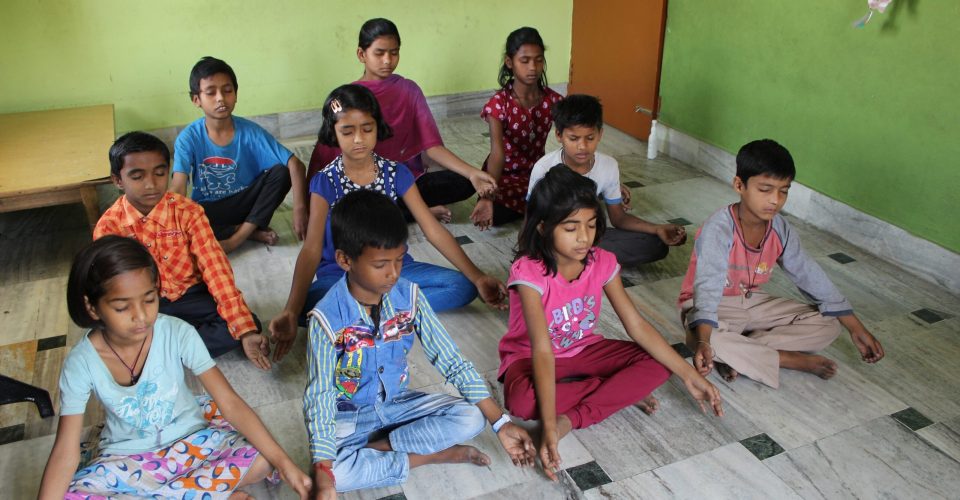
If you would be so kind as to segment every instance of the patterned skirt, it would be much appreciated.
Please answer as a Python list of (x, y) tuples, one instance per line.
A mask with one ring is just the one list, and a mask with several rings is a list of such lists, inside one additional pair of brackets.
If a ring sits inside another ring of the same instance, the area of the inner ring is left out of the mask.
[[(222, 417), (214, 401), (206, 396), (197, 398), (204, 409), (204, 416), (209, 422), (208, 427), (193, 433), (159, 450), (130, 455), (93, 454), (95, 458), (76, 472), (65, 499), (96, 499), (142, 497), (152, 498), (203, 499), (226, 498), (235, 490), (260, 453)], [(275, 483), (279, 482), (279, 474), (275, 470), (267, 480)]]

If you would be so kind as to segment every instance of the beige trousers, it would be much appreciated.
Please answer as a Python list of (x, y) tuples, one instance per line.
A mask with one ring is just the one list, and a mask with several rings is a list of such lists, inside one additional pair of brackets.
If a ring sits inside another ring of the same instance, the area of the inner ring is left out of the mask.
[[(742, 296), (724, 296), (718, 308), (718, 327), (713, 330), (710, 341), (714, 352), (714, 361), (725, 363), (741, 374), (774, 388), (779, 386), (779, 350), (813, 352), (824, 349), (838, 337), (841, 331), (839, 321), (834, 317), (821, 315), (815, 306), (785, 298), (772, 296), (756, 290), (749, 298)], [(689, 330), (686, 314), (693, 305), (693, 300), (688, 300), (681, 305), (681, 315), (685, 328)]]

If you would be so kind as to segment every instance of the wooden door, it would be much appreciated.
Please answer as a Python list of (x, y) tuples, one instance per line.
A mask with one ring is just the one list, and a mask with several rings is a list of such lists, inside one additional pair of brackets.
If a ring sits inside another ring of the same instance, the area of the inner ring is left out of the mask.
[(657, 111), (660, 70), (667, 0), (573, 0), (572, 47), (568, 93), (590, 94), (600, 98), (604, 109), (604, 122), (642, 140), (646, 140), (650, 131), (652, 117), (648, 113)]

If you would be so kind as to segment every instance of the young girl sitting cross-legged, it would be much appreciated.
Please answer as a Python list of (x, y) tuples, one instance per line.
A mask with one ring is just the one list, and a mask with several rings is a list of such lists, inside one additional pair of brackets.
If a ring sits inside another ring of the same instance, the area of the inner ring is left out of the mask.
[[(658, 403), (650, 394), (668, 379), (671, 372), (679, 376), (703, 410), (706, 400), (718, 417), (723, 414), (718, 390), (678, 355), (660, 334), (641, 316), (623, 287), (619, 274), (620, 267), (612, 253), (597, 247), (606, 224), (594, 182), (561, 164), (552, 168), (535, 186), (528, 201), (526, 219), (519, 235), (517, 255), (508, 280), (510, 307), (508, 330), (499, 345), (501, 362), (499, 376), (504, 385), (505, 406), (518, 418), (542, 420), (539, 456), (547, 475), (553, 480), (561, 459), (556, 448), (560, 439), (570, 431), (597, 423), (625, 407), (636, 403), (648, 414), (656, 410)], [(604, 293), (633, 341), (607, 339), (594, 331)]]
[[(43, 476), (39, 497), (73, 499), (131, 497), (170, 498), (223, 498), (238, 493), (235, 489), (269, 478), (276, 483), (278, 474), (304, 499), (311, 489), (311, 481), (282, 450), (250, 407), (236, 394), (210, 356), (195, 328), (180, 319), (159, 314), (158, 269), (150, 253), (136, 239), (105, 235), (80, 252), (75, 259), (69, 276), (67, 296), (69, 314), (77, 325), (91, 329), (68, 354), (60, 379), (61, 413), (55, 442)], [(84, 411), (92, 392), (102, 404), (108, 417), (99, 441), (99, 454), (79, 470)], [(184, 379), (184, 367), (195, 374), (211, 397), (195, 398)]]
[(349, 84), (334, 89), (325, 101), (322, 113), (323, 120), (318, 139), (324, 144), (340, 146), (341, 154), (310, 180), (310, 213), (307, 234), (297, 259), (290, 291), (284, 310), (271, 321), (270, 330), (277, 342), (276, 360), (285, 355), (296, 336), (297, 322), (306, 326), (306, 314), (345, 273), (336, 263), (334, 246), (330, 237), (329, 211), (348, 193), (360, 190), (372, 190), (384, 194), (395, 202), (403, 200), (427, 239), (459, 271), (423, 262), (415, 262), (408, 254), (404, 254), (403, 277), (417, 284), (437, 312), (464, 306), (474, 300), (479, 292), (481, 299), (488, 304), (500, 307), (506, 292), (502, 283), (478, 269), (449, 232), (430, 212), (419, 192), (409, 169), (403, 164), (383, 158), (374, 151), (378, 141), (389, 138), (393, 132), (382, 116), (377, 99), (369, 89), (361, 85)]

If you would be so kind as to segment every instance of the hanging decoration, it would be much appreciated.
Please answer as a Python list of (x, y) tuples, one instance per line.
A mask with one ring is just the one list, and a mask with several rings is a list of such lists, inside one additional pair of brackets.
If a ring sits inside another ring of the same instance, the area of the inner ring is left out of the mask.
[(892, 1), (892, 0), (867, 0), (868, 10), (867, 14), (854, 22), (852, 27), (859, 28), (863, 28), (871, 19), (875, 12), (878, 12), (882, 14)]

